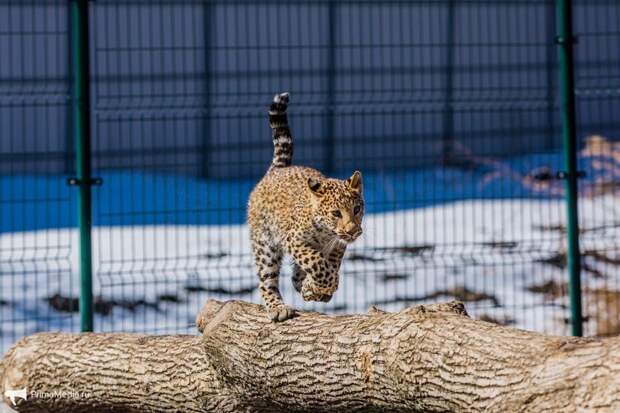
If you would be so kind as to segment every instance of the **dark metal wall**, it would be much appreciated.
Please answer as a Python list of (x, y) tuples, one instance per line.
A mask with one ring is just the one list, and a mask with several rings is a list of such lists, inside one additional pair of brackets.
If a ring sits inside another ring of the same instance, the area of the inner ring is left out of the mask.
[[(559, 148), (554, 102), (556, 88), (553, 1), (403, 1), (383, 2), (357, 1), (241, 2), (98, 1), (91, 13), (91, 45), (95, 155), (100, 168), (166, 169), (166, 165), (184, 163), (186, 173), (198, 177), (231, 178), (261, 175), (271, 153), (265, 109), (272, 93), (288, 89), (292, 95), (291, 115), (298, 150), (295, 160), (325, 169), (348, 171), (354, 168), (385, 170), (433, 165), (450, 153), (453, 141), (467, 141), (475, 153), (498, 156), (537, 152)], [(64, 2), (0, 2), (0, 27), (5, 27), (0, 43), (3, 113), (0, 131), (0, 151), (26, 157), (52, 152), (57, 161), (11, 165), (26, 172), (65, 173), (73, 144), (67, 137), (67, 93), (68, 63), (67, 16)], [(617, 35), (604, 38), (604, 47), (589, 43), (603, 40), (585, 35), (577, 63), (578, 71), (591, 77), (618, 61), (612, 52), (620, 47)], [(580, 102), (578, 125), (609, 136), (617, 135), (619, 121), (613, 110), (590, 110), (592, 98)], [(576, 27), (584, 34), (601, 25), (614, 25), (605, 2), (577, 6)], [(582, 81), (583, 94), (591, 94), (590, 83)], [(135, 164), (137, 153), (143, 158), (142, 164)], [(0, 163), (0, 170), (7, 171), (7, 163)]]

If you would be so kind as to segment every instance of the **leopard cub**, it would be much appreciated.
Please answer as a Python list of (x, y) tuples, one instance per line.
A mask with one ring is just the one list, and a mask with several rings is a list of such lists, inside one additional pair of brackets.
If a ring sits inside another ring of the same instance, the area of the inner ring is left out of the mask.
[(317, 170), (307, 167), (291, 165), (293, 150), (293, 145), (286, 112), (289, 99), (288, 93), (275, 95), (269, 111), (269, 118), (274, 146), (273, 160), (267, 172), (251, 193), (248, 205), (248, 218), (252, 247), (259, 278), (259, 289), (267, 308), (269, 316), (273, 321), (283, 321), (294, 316), (296, 310), (284, 304), (279, 289), (279, 272), (284, 254), (293, 258), (293, 285), (306, 301), (329, 301), (338, 287), (339, 277), (338, 273), (346, 247), (361, 235), (364, 210), (361, 173), (357, 171), (348, 179), (342, 180), (325, 177)]

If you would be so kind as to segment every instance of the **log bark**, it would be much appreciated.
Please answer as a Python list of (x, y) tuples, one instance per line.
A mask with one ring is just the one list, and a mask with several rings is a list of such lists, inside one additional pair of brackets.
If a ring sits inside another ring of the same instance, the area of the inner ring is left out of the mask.
[(4, 358), (1, 369), (3, 389), (26, 385), (35, 390), (52, 392), (60, 388), (88, 392), (92, 397), (81, 399), (30, 398), (20, 402), (19, 411), (130, 411), (156, 412), (183, 411), (319, 412), (440, 411), (465, 412), (620, 411), (620, 337), (609, 339), (553, 337), (471, 320), (459, 303), (419, 306), (391, 314), (374, 308), (365, 315), (334, 316), (303, 312), (298, 317), (282, 323), (269, 322), (262, 306), (236, 301), (224, 303), (210, 300), (199, 314), (196, 323), (203, 336), (141, 336), (126, 334), (40, 334), (21, 340)]
[[(3, 358), (1, 382), (2, 394), (9, 389), (28, 389), (28, 400), (18, 399), (16, 409), (20, 412), (47, 412), (51, 413), (72, 412), (125, 412), (232, 412), (243, 411), (239, 403), (223, 385), (198, 336), (151, 336), (132, 334), (106, 333), (41, 333), (21, 339)], [(11, 407), (10, 400), (6, 396), (3, 401)]]

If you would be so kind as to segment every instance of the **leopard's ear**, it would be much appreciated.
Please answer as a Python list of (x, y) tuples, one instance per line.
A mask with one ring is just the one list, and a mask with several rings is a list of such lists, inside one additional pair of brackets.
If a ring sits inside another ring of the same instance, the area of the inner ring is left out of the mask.
[(309, 177), (307, 181), (307, 185), (309, 189), (314, 195), (318, 196), (322, 196), (324, 193), (323, 187), (321, 183), (318, 179), (311, 177)]
[(359, 192), (361, 192), (362, 188), (362, 176), (361, 172), (357, 171), (355, 171), (350, 178), (346, 180), (347, 185), (353, 190)]

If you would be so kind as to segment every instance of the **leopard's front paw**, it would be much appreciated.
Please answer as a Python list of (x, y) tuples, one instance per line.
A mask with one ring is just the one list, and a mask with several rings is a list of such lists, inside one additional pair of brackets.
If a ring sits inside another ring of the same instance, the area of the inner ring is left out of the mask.
[(302, 292), (302, 296), (305, 302), (306, 301), (313, 301), (328, 302), (332, 299), (332, 294), (328, 294), (314, 293), (316, 292), (306, 290)]
[(274, 322), (281, 322), (292, 318), (296, 316), (296, 312), (294, 308), (283, 304), (277, 306), (269, 308), (267, 310), (269, 318)]
[(318, 296), (318, 300), (324, 302), (329, 302), (331, 300), (332, 296), (332, 294), (322, 294)]
[(306, 286), (302, 286), (301, 293), (302, 297), (304, 300), (305, 301), (314, 301), (315, 293), (311, 290), (310, 289), (305, 287)]
[(305, 282), (301, 289), (302, 298), (306, 301), (314, 301), (329, 302), (333, 295), (333, 291), (325, 289), (317, 288), (316, 286), (312, 286), (309, 282)]

